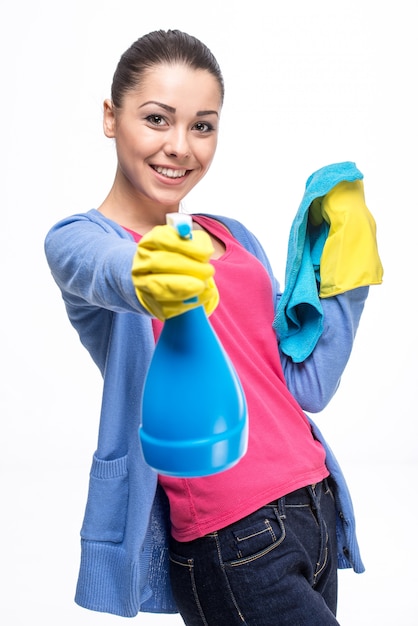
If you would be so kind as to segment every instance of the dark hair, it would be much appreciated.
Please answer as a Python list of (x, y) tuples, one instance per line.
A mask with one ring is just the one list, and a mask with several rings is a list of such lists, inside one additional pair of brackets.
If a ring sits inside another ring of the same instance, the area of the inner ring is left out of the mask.
[(173, 64), (178, 62), (186, 64), (192, 68), (206, 70), (212, 74), (218, 81), (222, 103), (224, 96), (224, 83), (221, 71), (217, 61), (208, 47), (195, 37), (178, 30), (159, 30), (147, 34), (137, 40), (121, 57), (113, 77), (111, 95), (114, 106), (118, 108), (122, 106), (123, 96), (128, 92), (135, 89), (146, 71), (160, 64)]

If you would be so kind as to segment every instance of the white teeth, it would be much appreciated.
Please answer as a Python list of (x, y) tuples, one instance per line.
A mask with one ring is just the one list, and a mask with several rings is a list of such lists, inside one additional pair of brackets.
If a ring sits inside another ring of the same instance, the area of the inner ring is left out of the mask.
[(159, 173), (170, 178), (177, 178), (185, 176), (187, 170), (186, 169), (180, 170), (175, 170), (168, 168), (157, 166), (154, 169)]

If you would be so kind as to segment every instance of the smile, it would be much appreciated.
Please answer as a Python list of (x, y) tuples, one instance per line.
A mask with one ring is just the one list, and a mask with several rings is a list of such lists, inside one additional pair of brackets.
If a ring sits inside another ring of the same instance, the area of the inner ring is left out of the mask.
[(184, 177), (186, 174), (188, 170), (184, 169), (179, 170), (181, 169), (176, 170), (169, 168), (158, 166), (152, 166), (155, 171), (162, 175), (172, 179)]

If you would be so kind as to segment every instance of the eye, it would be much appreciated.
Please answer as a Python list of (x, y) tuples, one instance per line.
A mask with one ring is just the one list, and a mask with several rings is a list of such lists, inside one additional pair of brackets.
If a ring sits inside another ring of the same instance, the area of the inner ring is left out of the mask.
[(162, 126), (166, 125), (166, 121), (163, 116), (156, 114), (151, 114), (146, 117), (146, 120), (151, 124), (155, 126)]
[(209, 123), (203, 122), (197, 122), (193, 127), (193, 129), (198, 131), (200, 133), (207, 133), (213, 131), (214, 129), (213, 125)]

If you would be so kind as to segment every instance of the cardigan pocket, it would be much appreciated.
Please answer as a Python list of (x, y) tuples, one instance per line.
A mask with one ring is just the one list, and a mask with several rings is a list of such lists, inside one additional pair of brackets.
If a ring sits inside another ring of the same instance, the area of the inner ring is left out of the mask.
[(85, 514), (80, 538), (93, 541), (104, 541), (119, 543), (123, 540), (125, 527), (128, 503), (128, 479), (127, 456), (108, 461), (100, 459), (94, 455), (90, 475), (88, 496)]

